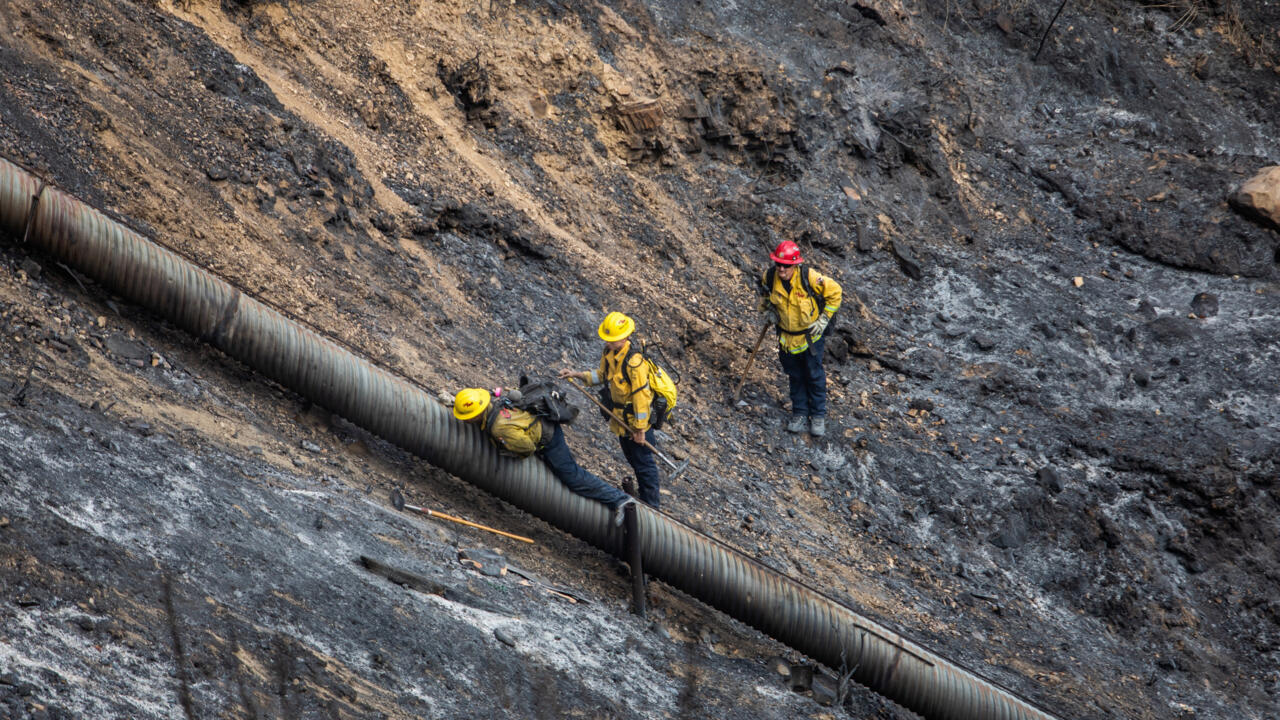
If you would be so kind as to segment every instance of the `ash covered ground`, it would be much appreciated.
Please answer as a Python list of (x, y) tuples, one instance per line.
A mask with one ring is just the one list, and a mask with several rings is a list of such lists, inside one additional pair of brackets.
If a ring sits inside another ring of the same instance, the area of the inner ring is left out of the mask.
[[(1068, 718), (1268, 718), (1280, 715), (1280, 525), (1277, 521), (1280, 233), (1227, 203), (1242, 181), (1280, 160), (1280, 4), (1272, 2), (1068, 3), (1050, 30), (1056, 3), (504, 2), (4, 1), (0, 15), (0, 153), (433, 392), (511, 383), (521, 371), (593, 364), (595, 323), (607, 309), (627, 311), (680, 375), (683, 413), (666, 448), (695, 468), (667, 486), (666, 510)], [(10, 717), (908, 717), (867, 691), (793, 693), (775, 667), (804, 657), (658, 584), (648, 621), (627, 613), (628, 582), (619, 563), (374, 439), (7, 237), (0, 249), (0, 578), (0, 705)], [(851, 292), (828, 348), (833, 427), (824, 441), (785, 434), (784, 387), (773, 357), (761, 356), (737, 406), (728, 403), (760, 324), (750, 283), (779, 239), (791, 239)], [(581, 462), (615, 481), (628, 471), (606, 429), (587, 416), (569, 434)], [(391, 511), (385, 495), (396, 487), (415, 502), (536, 539), (533, 547)], [(587, 602), (573, 603), (513, 573), (489, 577), (458, 561), (458, 551), (483, 548)], [(392, 583), (359, 564), (362, 554), (430, 580), (427, 592)]]

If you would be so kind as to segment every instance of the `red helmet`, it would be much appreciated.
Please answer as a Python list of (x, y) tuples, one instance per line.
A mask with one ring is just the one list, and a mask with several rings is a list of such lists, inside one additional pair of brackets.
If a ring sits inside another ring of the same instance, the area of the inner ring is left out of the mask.
[(786, 240), (779, 243), (773, 252), (771, 253), (770, 258), (776, 263), (784, 265), (793, 265), (800, 264), (803, 260), (799, 248), (795, 242)]

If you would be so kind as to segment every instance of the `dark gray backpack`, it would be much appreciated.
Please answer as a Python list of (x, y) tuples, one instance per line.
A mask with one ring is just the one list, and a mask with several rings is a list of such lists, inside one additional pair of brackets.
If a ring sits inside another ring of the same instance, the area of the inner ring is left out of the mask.
[(570, 402), (551, 379), (540, 379), (532, 381), (522, 375), (520, 379), (519, 399), (506, 401), (513, 407), (529, 412), (537, 417), (560, 424), (571, 424), (580, 410)]

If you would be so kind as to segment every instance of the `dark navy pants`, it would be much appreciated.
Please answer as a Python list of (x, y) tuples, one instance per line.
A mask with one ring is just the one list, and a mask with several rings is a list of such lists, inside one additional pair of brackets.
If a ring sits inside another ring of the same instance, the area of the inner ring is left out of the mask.
[(561, 425), (557, 423), (545, 423), (544, 428), (548, 426), (554, 428), (552, 435), (536, 453), (549, 467), (552, 473), (569, 489), (576, 494), (605, 504), (612, 509), (628, 499), (627, 495), (578, 465), (567, 445)]
[(810, 345), (808, 349), (801, 353), (792, 354), (780, 348), (779, 353), (780, 363), (789, 380), (789, 391), (793, 415), (820, 417), (826, 415), (826, 378), (822, 363), (825, 346), (825, 336)]
[[(637, 496), (640, 500), (653, 507), (660, 507), (660, 477), (654, 454), (648, 447), (632, 442), (630, 434), (619, 436), (620, 445), (626, 458), (634, 470), (638, 486)], [(648, 443), (656, 447), (654, 434), (651, 430), (646, 432), (645, 439)]]

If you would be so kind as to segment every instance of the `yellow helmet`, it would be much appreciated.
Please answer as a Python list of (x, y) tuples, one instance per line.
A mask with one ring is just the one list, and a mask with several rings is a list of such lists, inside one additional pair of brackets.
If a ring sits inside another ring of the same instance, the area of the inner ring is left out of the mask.
[(460, 391), (455, 396), (453, 408), (453, 414), (455, 418), (465, 421), (475, 418), (486, 410), (491, 402), (489, 390), (477, 388), (468, 388)]
[(601, 339), (607, 342), (619, 341), (626, 338), (635, 330), (635, 323), (631, 318), (620, 312), (615, 311), (609, 313), (599, 325), (598, 334)]

